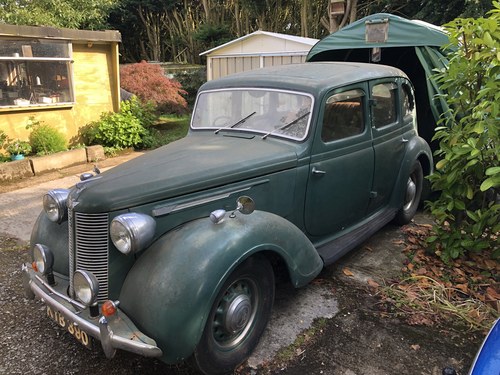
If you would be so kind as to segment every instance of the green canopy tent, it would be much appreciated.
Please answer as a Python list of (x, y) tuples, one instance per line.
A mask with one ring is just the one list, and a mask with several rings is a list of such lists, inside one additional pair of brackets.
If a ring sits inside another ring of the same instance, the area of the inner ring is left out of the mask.
[(440, 69), (446, 66), (447, 62), (443, 49), (449, 42), (447, 35), (437, 26), (419, 20), (410, 20), (390, 14), (378, 13), (361, 19), (322, 39), (311, 49), (307, 57), (307, 61), (340, 61), (367, 62), (394, 66), (404, 71), (413, 83), (415, 87), (417, 107), (417, 115), (419, 123), (419, 134), (430, 143), (433, 135), (436, 124), (442, 113), (446, 113), (448, 107), (436, 82), (432, 77), (433, 69)]

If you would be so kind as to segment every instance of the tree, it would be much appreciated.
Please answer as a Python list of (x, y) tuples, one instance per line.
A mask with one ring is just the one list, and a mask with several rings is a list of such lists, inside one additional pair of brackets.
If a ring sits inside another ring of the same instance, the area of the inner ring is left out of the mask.
[(39, 0), (35, 1), (25, 0), (0, 0), (0, 21), (11, 24), (35, 26), (49, 26), (65, 28), (85, 29), (98, 30), (107, 28), (107, 17), (116, 0), (93, 0), (89, 1), (73, 0)]
[(450, 35), (451, 44), (453, 51), (449, 54), (449, 66), (437, 76), (451, 109), (442, 120), (441, 126), (436, 129), (435, 139), (439, 140), (438, 161), (435, 172), (431, 177), (432, 187), (441, 193), (438, 199), (430, 204), (430, 209), (438, 222), (434, 227), (435, 236), (429, 239), (438, 255), (445, 260), (453, 259), (470, 252), (478, 252), (484, 249), (493, 249), (493, 257), (500, 257), (497, 236), (500, 229), (499, 217), (500, 209), (500, 167), (498, 159), (500, 152), (499, 124), (500, 114), (500, 14), (500, 2), (493, 1), (494, 9), (489, 12), (489, 18), (459, 18), (443, 26)]

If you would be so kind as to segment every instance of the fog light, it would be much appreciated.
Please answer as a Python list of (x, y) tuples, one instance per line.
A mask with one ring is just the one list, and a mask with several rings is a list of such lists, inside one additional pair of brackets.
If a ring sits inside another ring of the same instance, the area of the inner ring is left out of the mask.
[(90, 306), (96, 303), (99, 290), (99, 286), (98, 281), (95, 276), (91, 273), (83, 270), (77, 270), (73, 277), (73, 283), (75, 295), (77, 299), (87, 306)]
[(34, 268), (43, 275), (46, 275), (52, 272), (52, 269), (54, 260), (52, 252), (45, 246), (40, 244), (36, 244), (33, 249), (33, 257), (35, 266)]

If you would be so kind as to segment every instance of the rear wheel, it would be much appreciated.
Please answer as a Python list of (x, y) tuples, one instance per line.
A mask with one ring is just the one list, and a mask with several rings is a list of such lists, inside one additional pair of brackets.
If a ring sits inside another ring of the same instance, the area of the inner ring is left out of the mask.
[(272, 267), (266, 258), (259, 256), (255, 256), (248, 259), (237, 268), (225, 282), (212, 307), (202, 336), (193, 354), (194, 361), (199, 370), (206, 374), (221, 374), (232, 373), (233, 369), (247, 359), (257, 344), (268, 322), (270, 316), (274, 298), (274, 276)]
[(415, 161), (413, 165), (407, 180), (405, 194), (402, 207), (399, 210), (394, 220), (397, 224), (402, 225), (409, 223), (414, 216), (418, 208), (422, 192), (423, 182), (423, 171), (421, 165), (419, 161)]

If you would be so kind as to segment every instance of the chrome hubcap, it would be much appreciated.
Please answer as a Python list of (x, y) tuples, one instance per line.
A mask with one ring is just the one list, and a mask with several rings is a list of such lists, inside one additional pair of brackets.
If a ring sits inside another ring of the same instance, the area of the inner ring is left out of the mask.
[(255, 319), (257, 307), (259, 302), (256, 292), (256, 286), (254, 282), (250, 280), (237, 280), (226, 291), (218, 303), (213, 320), (212, 330), (214, 339), (221, 347), (228, 348), (236, 346), (243, 340), (250, 330)]
[(413, 179), (410, 177), (409, 179), (408, 177), (407, 185), (405, 201), (406, 202), (403, 208), (404, 210), (408, 210), (411, 207), (416, 196), (417, 187)]
[(238, 295), (230, 304), (226, 314), (224, 324), (227, 331), (231, 333), (235, 333), (243, 329), (247, 324), (250, 318), (251, 314), (251, 307), (252, 309), (250, 298), (246, 295)]

